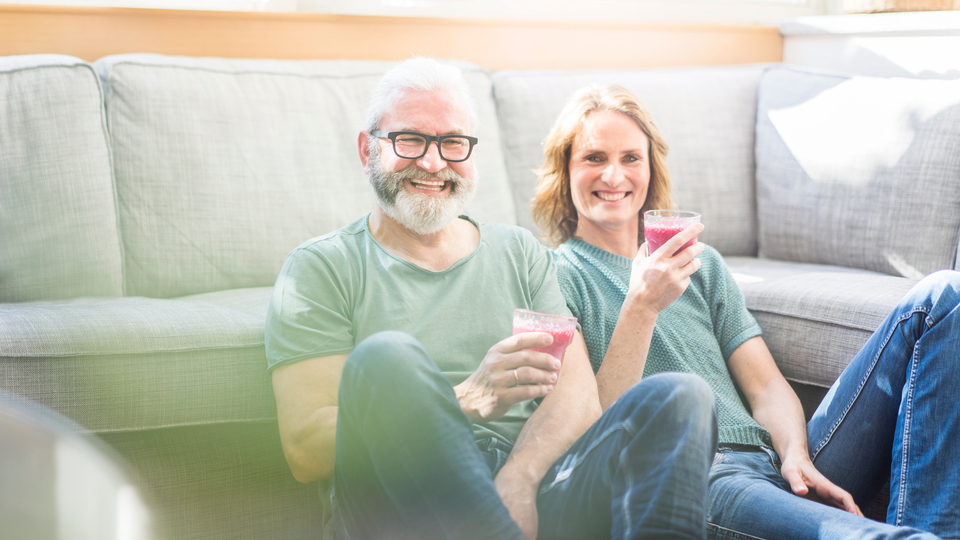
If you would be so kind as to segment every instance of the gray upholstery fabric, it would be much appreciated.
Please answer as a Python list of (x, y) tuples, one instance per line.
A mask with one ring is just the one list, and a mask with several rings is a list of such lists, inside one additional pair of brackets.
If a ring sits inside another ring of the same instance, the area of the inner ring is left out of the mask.
[(0, 227), (0, 303), (71, 298), (81, 296), (122, 296), (121, 256), (109, 145), (99, 81), (91, 66), (76, 58), (54, 55), (0, 57)]
[(191, 298), (163, 300), (134, 297), (0, 305), (0, 387), (54, 409), (94, 432), (105, 432), (236, 421), (258, 421), (275, 418), (276, 412), (263, 344), (263, 325), (272, 287), (205, 294)]
[(536, 176), (534, 172), (543, 162), (543, 143), (567, 98), (576, 90), (594, 83), (621, 85), (633, 92), (648, 109), (662, 132), (670, 149), (667, 159), (676, 201), (680, 208), (701, 212), (706, 229), (700, 238), (726, 255), (756, 255), (756, 210), (754, 188), (754, 130), (757, 85), (763, 68), (759, 65), (717, 68), (693, 68), (623, 71), (503, 71), (494, 73), (493, 78), (505, 145), (505, 157), (513, 191), (518, 223), (535, 230), (528, 205), (535, 192)]
[(755, 317), (763, 330), (764, 338), (784, 376), (792, 381), (823, 387), (830, 386), (903, 296), (916, 284), (915, 280), (846, 268), (738, 257), (731, 257), (726, 260), (745, 297), (747, 307)]
[[(329, 232), (370, 211), (374, 199), (357, 155), (357, 142), (369, 94), (390, 62), (233, 60), (168, 57), (153, 55), (125, 55), (101, 59), (95, 64), (105, 84), (109, 128), (113, 139), (127, 294), (155, 297), (168, 297), (226, 289), (272, 285), (287, 253), (306, 239)], [(462, 64), (478, 104), (480, 120), (476, 161), (480, 174), (478, 193), (468, 212), (481, 221), (513, 222), (514, 214), (502, 158), (499, 131), (488, 72), (475, 66)]]
[(913, 278), (956, 265), (960, 223), (960, 81), (882, 79), (817, 74), (788, 68), (767, 70), (760, 83), (757, 128), (757, 193), (759, 213), (759, 255), (774, 259), (854, 267)]

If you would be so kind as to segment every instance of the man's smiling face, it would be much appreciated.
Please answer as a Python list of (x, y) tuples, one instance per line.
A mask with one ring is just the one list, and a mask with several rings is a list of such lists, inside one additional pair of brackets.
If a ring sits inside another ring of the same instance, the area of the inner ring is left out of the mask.
[[(431, 234), (441, 229), (458, 216), (472, 197), (476, 187), (476, 172), (472, 157), (462, 162), (447, 162), (441, 158), (436, 143), (430, 143), (425, 154), (417, 159), (402, 158), (396, 155), (389, 139), (375, 138), (371, 144), (367, 169), (383, 212), (405, 227), (419, 234)], [(411, 131), (433, 136), (460, 134), (469, 135), (472, 127), (468, 110), (459, 97), (447, 91), (407, 91), (398, 98), (380, 121), (380, 132)]]

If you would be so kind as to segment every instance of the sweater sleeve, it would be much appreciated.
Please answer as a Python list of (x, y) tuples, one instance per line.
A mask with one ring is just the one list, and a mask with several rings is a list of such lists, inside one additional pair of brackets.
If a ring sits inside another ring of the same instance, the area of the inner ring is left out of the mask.
[(761, 329), (752, 315), (746, 308), (744, 297), (722, 257), (714, 248), (708, 246), (701, 259), (704, 264), (700, 271), (707, 270), (705, 274), (709, 282), (709, 295), (715, 336), (723, 354), (724, 360), (729, 360), (730, 355), (741, 345), (748, 340), (761, 334)]

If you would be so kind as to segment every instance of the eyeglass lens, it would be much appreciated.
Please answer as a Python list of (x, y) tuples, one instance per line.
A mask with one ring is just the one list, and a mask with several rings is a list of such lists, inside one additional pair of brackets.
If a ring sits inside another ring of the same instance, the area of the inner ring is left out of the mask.
[[(464, 160), (469, 154), (471, 146), (469, 141), (466, 137), (449, 136), (442, 139), (438, 144), (441, 158), (452, 160)], [(407, 134), (397, 135), (394, 144), (395, 151), (399, 157), (408, 158), (420, 158), (425, 152), (426, 140), (422, 137), (415, 135)]]

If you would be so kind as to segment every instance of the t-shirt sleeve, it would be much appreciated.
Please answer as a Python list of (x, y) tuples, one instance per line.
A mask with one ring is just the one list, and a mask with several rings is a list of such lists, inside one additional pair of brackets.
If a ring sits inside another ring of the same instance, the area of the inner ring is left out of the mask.
[(344, 271), (346, 266), (345, 257), (339, 257), (335, 249), (322, 252), (299, 248), (288, 256), (278, 277), (268, 309), (265, 330), (265, 346), (269, 370), (280, 365), (307, 359), (351, 352), (355, 344), (354, 328), (351, 320), (350, 283), (343, 280), (353, 279), (353, 272)]
[(551, 252), (551, 258), (556, 270), (558, 284), (570, 314), (578, 319), (578, 325), (581, 319), (580, 307), (582, 303), (581, 298), (581, 292), (572, 279), (570, 264), (562, 259), (555, 252)]
[[(532, 310), (547, 313), (566, 315), (572, 315), (558, 283), (556, 267), (552, 256), (547, 248), (538, 242), (531, 236), (526, 242), (530, 264), (529, 273), (529, 284), (531, 292)], [(579, 319), (577, 325), (577, 330), (581, 331)]]
[(712, 300), (710, 304), (713, 310), (712, 317), (714, 324), (715, 336), (720, 346), (724, 359), (729, 360), (730, 355), (741, 345), (748, 340), (761, 334), (761, 329), (752, 315), (746, 308), (744, 298), (731, 273), (719, 253), (715, 251), (712, 247), (708, 247), (709, 253), (705, 252), (709, 266)]

